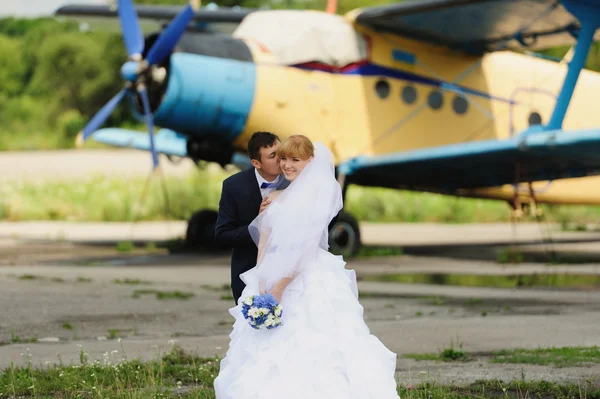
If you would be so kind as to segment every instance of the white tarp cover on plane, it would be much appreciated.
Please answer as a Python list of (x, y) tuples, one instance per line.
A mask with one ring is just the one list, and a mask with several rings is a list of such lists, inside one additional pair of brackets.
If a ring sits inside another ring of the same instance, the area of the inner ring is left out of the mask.
[(246, 16), (239, 26), (233, 33), (233, 37), (245, 39), (254, 39), (266, 47), (282, 64), (290, 65), (308, 62), (319, 62), (338, 67), (342, 67), (355, 62), (361, 61), (367, 57), (367, 45), (364, 37), (354, 30), (351, 24), (343, 16), (314, 11), (284, 10), (270, 10), (268, 11), (258, 11)]

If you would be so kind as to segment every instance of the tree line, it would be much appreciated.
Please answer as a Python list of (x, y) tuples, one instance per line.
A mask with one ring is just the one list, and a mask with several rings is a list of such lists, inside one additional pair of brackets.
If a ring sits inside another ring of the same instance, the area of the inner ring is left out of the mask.
[[(0, 150), (17, 150), (66, 148), (74, 146), (74, 138), (89, 119), (116, 93), (122, 88), (123, 82), (119, 74), (120, 68), (127, 57), (121, 36), (119, 32), (85, 31), (75, 21), (61, 21), (49, 17), (33, 19), (0, 18)], [(278, 0), (267, 4), (270, 8), (325, 9), (326, 0)], [(134, 120), (124, 101), (107, 122), (107, 126), (115, 126), (143, 128), (139, 121)], [(343, 13), (356, 7), (384, 3), (385, 0), (347, 0), (339, 3), (338, 12)], [(252, 8), (266, 5), (263, 0), (221, 0), (219, 6), (240, 6)], [(600, 71), (600, 45), (594, 44), (585, 67)], [(183, 5), (184, 0), (143, 0), (135, 3)], [(545, 51), (547, 55), (562, 57), (569, 48), (556, 48)]]

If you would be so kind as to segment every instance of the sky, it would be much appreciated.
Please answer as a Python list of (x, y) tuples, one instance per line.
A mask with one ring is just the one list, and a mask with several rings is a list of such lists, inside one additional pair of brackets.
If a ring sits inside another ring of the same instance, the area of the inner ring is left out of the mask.
[(0, 0), (0, 17), (7, 17), (11, 16), (15, 17), (24, 18), (52, 15), (55, 10), (62, 5), (71, 4), (101, 4), (112, 3), (108, 0)]

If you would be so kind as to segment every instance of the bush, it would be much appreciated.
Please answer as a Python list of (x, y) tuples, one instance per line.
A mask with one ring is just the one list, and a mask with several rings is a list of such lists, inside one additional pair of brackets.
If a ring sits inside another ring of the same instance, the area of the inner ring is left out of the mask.
[(85, 127), (86, 120), (79, 111), (74, 109), (70, 109), (62, 113), (57, 119), (57, 129), (58, 133), (62, 135), (68, 142), (72, 142), (80, 131)]

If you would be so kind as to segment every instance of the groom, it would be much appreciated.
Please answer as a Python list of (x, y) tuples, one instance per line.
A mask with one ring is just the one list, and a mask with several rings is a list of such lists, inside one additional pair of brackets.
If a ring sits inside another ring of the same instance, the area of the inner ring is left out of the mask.
[(248, 231), (248, 226), (268, 205), (266, 198), (271, 192), (277, 189), (283, 189), (290, 184), (281, 173), (277, 151), (280, 141), (277, 135), (267, 132), (255, 132), (248, 142), (248, 154), (254, 167), (239, 172), (223, 181), (217, 221), (215, 229), (215, 240), (219, 243), (229, 247), (233, 247), (231, 262), (231, 287), (236, 305), (245, 285), (239, 276), (256, 265), (258, 250)]

